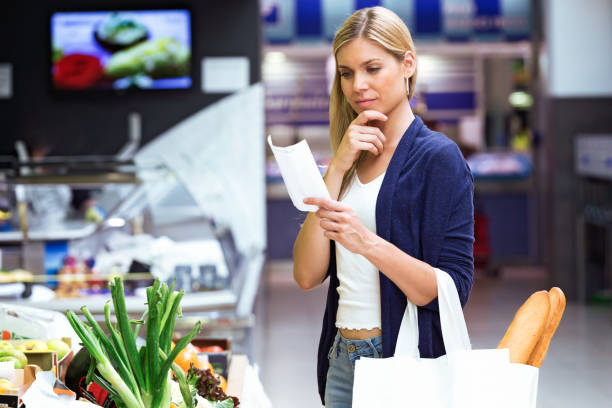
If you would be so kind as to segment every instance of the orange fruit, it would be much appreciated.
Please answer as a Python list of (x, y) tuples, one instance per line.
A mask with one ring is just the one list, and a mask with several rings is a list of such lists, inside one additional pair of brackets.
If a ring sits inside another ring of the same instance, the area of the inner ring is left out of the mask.
[(215, 378), (217, 378), (220, 382), (219, 387), (224, 391), (222, 392), (226, 392), (227, 387), (227, 383), (226, 379), (222, 376), (218, 374), (214, 374)]
[(186, 372), (190, 369), (191, 363), (195, 367), (199, 369), (203, 369), (203, 365), (200, 360), (196, 352), (192, 348), (186, 347), (178, 354), (174, 361), (174, 362)]

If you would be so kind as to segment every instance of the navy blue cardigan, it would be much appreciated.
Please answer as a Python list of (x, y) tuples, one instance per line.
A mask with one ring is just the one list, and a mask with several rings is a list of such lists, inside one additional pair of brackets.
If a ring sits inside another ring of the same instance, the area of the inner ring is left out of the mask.
[[(428, 129), (417, 115), (401, 139), (388, 166), (376, 203), (376, 216), (377, 234), (408, 254), (450, 274), (456, 285), (462, 306), (466, 303), (472, 287), (473, 275), (473, 180), (470, 170), (455, 143), (444, 135)], [(405, 294), (384, 274), (380, 274), (381, 322), (383, 349), (383, 357), (393, 356), (400, 326), (407, 302)], [(337, 330), (335, 325), (338, 302), (336, 265), (334, 241), (331, 241), (329, 272), (330, 282), (319, 347), (317, 369), (319, 392), (323, 404), (328, 368), (328, 353)], [(418, 308), (419, 348), (421, 357), (433, 358), (443, 355), (445, 351), (441, 334), (437, 298), (429, 304)]]

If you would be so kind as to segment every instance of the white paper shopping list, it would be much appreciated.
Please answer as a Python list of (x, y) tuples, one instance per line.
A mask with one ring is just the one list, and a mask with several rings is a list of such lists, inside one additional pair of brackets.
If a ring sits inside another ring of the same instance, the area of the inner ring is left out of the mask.
[(271, 136), (269, 134), (268, 141), (278, 165), (283, 179), (293, 204), (298, 209), (302, 211), (310, 211), (314, 212), (318, 210), (317, 206), (304, 204), (302, 200), (308, 197), (327, 198), (331, 198), (306, 140), (303, 140), (296, 144), (285, 147), (279, 147), (272, 144)]

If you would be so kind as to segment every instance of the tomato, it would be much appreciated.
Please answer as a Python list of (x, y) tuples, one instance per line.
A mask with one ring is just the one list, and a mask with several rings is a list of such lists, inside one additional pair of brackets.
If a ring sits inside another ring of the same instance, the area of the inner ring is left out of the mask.
[(212, 346), (200, 347), (200, 352), (205, 353), (217, 353), (224, 352), (224, 350), (222, 347), (216, 345)]

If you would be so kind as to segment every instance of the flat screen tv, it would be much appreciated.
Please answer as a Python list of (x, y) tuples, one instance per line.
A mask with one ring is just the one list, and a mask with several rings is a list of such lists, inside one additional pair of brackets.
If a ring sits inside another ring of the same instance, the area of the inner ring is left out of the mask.
[(190, 11), (181, 9), (157, 10), (56, 12), (51, 15), (51, 76), (53, 89), (61, 91), (116, 90), (136, 88), (141, 89), (181, 89), (190, 88), (192, 84), (191, 69), (191, 44)]

